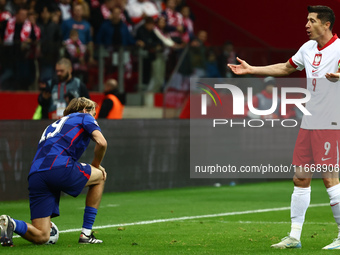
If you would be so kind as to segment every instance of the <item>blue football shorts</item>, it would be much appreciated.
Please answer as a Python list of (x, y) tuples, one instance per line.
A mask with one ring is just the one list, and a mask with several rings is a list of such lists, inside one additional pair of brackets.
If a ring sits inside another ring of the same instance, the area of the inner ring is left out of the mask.
[(91, 175), (91, 166), (87, 164), (75, 162), (66, 167), (37, 172), (30, 175), (28, 179), (29, 185), (29, 195), (31, 216), (31, 220), (51, 216), (51, 218), (59, 216), (59, 204), (61, 191), (62, 191), (76, 198), (82, 191)]

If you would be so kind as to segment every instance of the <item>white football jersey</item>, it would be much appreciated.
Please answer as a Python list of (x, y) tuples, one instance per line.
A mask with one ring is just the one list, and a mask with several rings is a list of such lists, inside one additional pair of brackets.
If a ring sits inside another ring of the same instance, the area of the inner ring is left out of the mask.
[(307, 88), (311, 95), (311, 99), (306, 104), (306, 109), (313, 115), (304, 115), (301, 124), (301, 128), (306, 129), (315, 129), (319, 130), (326, 129), (340, 129), (340, 82), (330, 82), (325, 77), (326, 73), (336, 73), (340, 62), (340, 39), (338, 39), (337, 35), (334, 35), (332, 39), (322, 48), (320, 49), (316, 41), (312, 40), (305, 43), (289, 61), (292, 66), (301, 71), (305, 68), (307, 80)]

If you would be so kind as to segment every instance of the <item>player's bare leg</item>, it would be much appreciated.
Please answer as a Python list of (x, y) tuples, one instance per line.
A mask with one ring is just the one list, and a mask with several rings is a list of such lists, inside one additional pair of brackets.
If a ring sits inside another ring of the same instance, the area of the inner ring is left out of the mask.
[(47, 217), (43, 218), (32, 219), (32, 224), (27, 223), (28, 228), (26, 234), (22, 237), (31, 242), (32, 242), (36, 244), (43, 244), (47, 242), (49, 240), (50, 236), (51, 224), (50, 217)]
[(9, 216), (5, 215), (0, 216), (1, 238), (1, 245), (6, 246), (13, 246), (12, 236), (13, 238), (13, 232), (18, 234), (27, 240), (33, 243), (38, 244), (42, 244), (46, 243), (49, 239), (50, 235), (50, 230), (51, 226), (50, 217), (40, 218), (32, 220), (32, 224), (27, 223), (22, 221), (13, 219)]
[(294, 190), (291, 199), (291, 231), (289, 235), (281, 240), (282, 241), (271, 246), (273, 248), (282, 248), (280, 249), (289, 248), (301, 248), (300, 236), (301, 237), (302, 228), (305, 218), (305, 214), (310, 203), (310, 198), (311, 188), (310, 186), (312, 175), (311, 173), (300, 167), (296, 167), (295, 174), (293, 178), (294, 186)]
[(106, 172), (98, 169), (92, 166), (91, 167), (91, 176), (87, 184), (86, 183), (86, 187), (90, 187), (87, 193), (86, 202), (86, 206), (90, 206), (95, 208), (98, 209), (99, 207), (104, 188), (104, 186), (106, 178)]
[(323, 181), (330, 199), (330, 203), (334, 218), (338, 226), (339, 231), (338, 236), (332, 243), (322, 248), (325, 249), (340, 249), (340, 191), (339, 176), (339, 172), (332, 169), (334, 171), (330, 171), (326, 173), (323, 173)]
[(91, 165), (91, 175), (89, 180), (87, 184), (86, 184), (89, 188), (86, 199), (86, 205), (84, 215), (84, 220), (81, 234), (79, 239), (79, 243), (102, 243), (102, 241), (95, 238), (92, 231), (92, 227), (99, 207), (102, 196), (103, 191), (106, 178), (106, 173), (104, 168), (99, 169)]

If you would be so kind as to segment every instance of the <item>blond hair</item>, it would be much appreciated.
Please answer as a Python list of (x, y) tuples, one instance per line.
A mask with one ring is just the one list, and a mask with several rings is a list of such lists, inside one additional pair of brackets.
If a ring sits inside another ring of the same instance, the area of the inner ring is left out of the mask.
[(66, 108), (63, 113), (64, 116), (77, 112), (81, 112), (85, 109), (86, 111), (90, 111), (96, 108), (97, 107), (97, 103), (91, 100), (84, 97), (78, 97), (80, 98), (75, 98), (71, 100), (69, 104)]

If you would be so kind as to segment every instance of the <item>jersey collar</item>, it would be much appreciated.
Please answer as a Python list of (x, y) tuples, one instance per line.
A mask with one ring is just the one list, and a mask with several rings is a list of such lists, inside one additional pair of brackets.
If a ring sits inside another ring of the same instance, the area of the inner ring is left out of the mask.
[(321, 49), (318, 44), (317, 49), (320, 51), (324, 49), (330, 45), (337, 39), (338, 39), (338, 38), (337, 34), (334, 34), (334, 35)]

